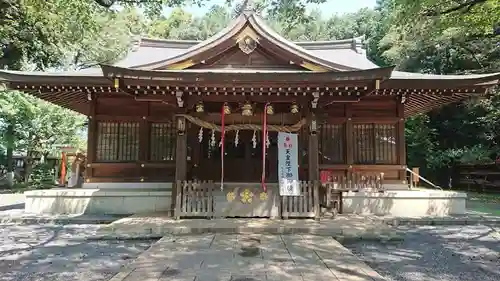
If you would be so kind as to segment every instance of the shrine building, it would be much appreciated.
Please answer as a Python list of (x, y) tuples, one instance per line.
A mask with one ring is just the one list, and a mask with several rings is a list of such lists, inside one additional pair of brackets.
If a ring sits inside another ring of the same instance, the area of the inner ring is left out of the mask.
[[(270, 29), (256, 13), (244, 12), (226, 28), (205, 41), (171, 40), (140, 38), (126, 57), (115, 64), (75, 71), (51, 73), (0, 70), (0, 83), (89, 117), (87, 158), (83, 187), (68, 191), (88, 199), (83, 211), (74, 206), (71, 212), (133, 213), (155, 211), (178, 211), (176, 216), (191, 215), (249, 216), (277, 217), (284, 212), (286, 204), (302, 204), (299, 210), (288, 214), (317, 212), (325, 191), (320, 191), (322, 184), (332, 182), (349, 194), (349, 189), (376, 188), (376, 193), (409, 191), (406, 147), (404, 130), (406, 118), (432, 110), (448, 104), (482, 96), (491, 88), (499, 84), (500, 74), (470, 75), (434, 75), (396, 71), (393, 67), (379, 67), (367, 58), (361, 38), (331, 41), (307, 42), (291, 42)], [(298, 180), (304, 182), (301, 190), (304, 203), (298, 203), (277, 194), (280, 172), (278, 168), (278, 132), (297, 134), (297, 154)], [(63, 212), (52, 204), (44, 207), (28, 205), (45, 196), (56, 200), (70, 200), (56, 190), (27, 192), (27, 207), (34, 212)], [(190, 199), (204, 206), (202, 213), (193, 211)], [(108, 198), (120, 197), (121, 204)]]

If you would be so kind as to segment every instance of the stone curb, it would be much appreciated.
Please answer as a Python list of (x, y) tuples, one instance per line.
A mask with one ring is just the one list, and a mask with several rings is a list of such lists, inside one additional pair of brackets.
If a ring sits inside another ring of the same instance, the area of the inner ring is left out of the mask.
[[(459, 225), (500, 225), (500, 217), (475, 217), (471, 218), (465, 217), (449, 217), (445, 218), (380, 218), (379, 221), (384, 224), (391, 226), (410, 226)], [(5, 217), (0, 217), (0, 223), (5, 224), (11, 223), (16, 224), (59, 224), (63, 225), (70, 224), (109, 224), (117, 220), (127, 216), (119, 217), (91, 217), (87, 218), (77, 217), (50, 218), (30, 217), (13, 217), (7, 216)], [(319, 234), (324, 229), (319, 229), (307, 227), (299, 228), (279, 227), (279, 230), (274, 230), (274, 227), (263, 228), (257, 227), (240, 227), (239, 231), (255, 232), (266, 233), (270, 231), (274, 233), (287, 234), (297, 233), (310, 234)], [(190, 228), (189, 233), (194, 234), (198, 233), (215, 232), (221, 233), (234, 231), (232, 227), (225, 231), (224, 228), (203, 227), (205, 228)], [(367, 219), (372, 219), (368, 215)], [(215, 229), (215, 231), (206, 229)]]
[(60, 225), (77, 224), (109, 224), (115, 221), (120, 218), (30, 218), (8, 217), (0, 217), (0, 224), (23, 224), (27, 225), (38, 224), (56, 224)]
[(337, 239), (344, 240), (366, 240), (389, 241), (402, 240), (403, 232), (391, 228), (385, 229), (370, 229), (363, 231), (354, 231), (338, 229), (323, 229), (301, 228), (263, 228), (241, 227), (225, 228), (207, 227), (205, 228), (175, 228), (165, 229), (158, 231), (154, 231), (150, 228), (142, 232), (138, 231), (137, 232), (121, 233), (111, 229), (108, 233), (87, 238), (89, 240), (127, 240), (158, 239), (165, 236), (195, 235), (211, 233), (224, 234), (266, 234), (277, 235), (300, 234), (306, 234), (322, 236), (331, 236)]
[(462, 218), (423, 218), (419, 219), (405, 218), (383, 219), (381, 220), (386, 224), (392, 226), (452, 226), (475, 225), (500, 225), (500, 217), (496, 218), (481, 218), (483, 217), (475, 218), (470, 218), (464, 217)]

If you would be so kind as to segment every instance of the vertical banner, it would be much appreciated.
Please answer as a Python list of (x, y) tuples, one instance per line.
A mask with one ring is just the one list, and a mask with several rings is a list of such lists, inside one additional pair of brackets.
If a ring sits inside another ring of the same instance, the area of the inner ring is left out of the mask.
[(297, 134), (278, 132), (278, 166), (279, 180), (280, 196), (300, 196), (300, 186), (298, 174), (298, 138)]

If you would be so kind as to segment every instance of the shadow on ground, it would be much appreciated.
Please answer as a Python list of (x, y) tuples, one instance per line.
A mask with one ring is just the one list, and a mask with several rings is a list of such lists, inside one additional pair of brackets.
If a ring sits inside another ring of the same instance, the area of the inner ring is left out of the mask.
[(92, 225), (65, 226), (55, 225), (1, 225), (3, 233), (0, 237), (0, 281), (10, 281), (27, 280), (40, 281), (77, 280), (81, 281), (98, 280), (107, 280), (124, 266), (134, 259), (154, 242), (153, 240), (141, 241), (86, 241), (85, 238), (94, 234), (98, 226)]
[(500, 242), (497, 230), (487, 226), (458, 226), (456, 227), (424, 227), (401, 229), (406, 231), (405, 241), (385, 243), (381, 243), (362, 241), (343, 243), (350, 249), (381, 274), (387, 276), (389, 280), (414, 281), (420, 280), (433, 281), (479, 281), (500, 280)]

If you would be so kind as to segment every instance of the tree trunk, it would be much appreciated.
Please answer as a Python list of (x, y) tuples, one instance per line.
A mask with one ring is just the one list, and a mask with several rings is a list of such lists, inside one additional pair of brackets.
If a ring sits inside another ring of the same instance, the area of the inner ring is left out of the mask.
[(28, 151), (27, 155), (24, 160), (24, 181), (26, 185), (27, 186), (28, 186), (32, 172), (33, 166), (33, 160), (32, 153)]
[(7, 132), (6, 136), (7, 140), (7, 172), (6, 176), (8, 188), (12, 188), (14, 184), (14, 163), (13, 159), (14, 143), (14, 128), (13, 124), (9, 124), (7, 128)]

